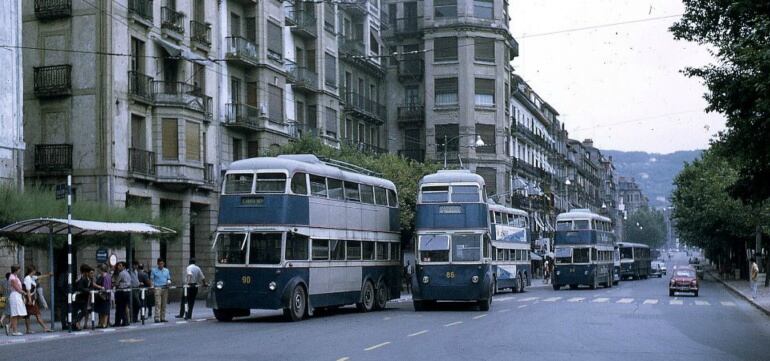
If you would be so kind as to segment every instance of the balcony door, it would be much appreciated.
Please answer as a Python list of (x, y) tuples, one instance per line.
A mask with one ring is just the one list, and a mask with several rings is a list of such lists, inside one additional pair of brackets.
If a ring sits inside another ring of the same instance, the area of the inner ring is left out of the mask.
[(234, 13), (231, 13), (230, 22), (230, 32), (231, 36), (236, 37), (242, 36), (241, 35), (241, 20), (240, 16)]
[(403, 4), (404, 8), (404, 30), (409, 31), (417, 31), (417, 20), (418, 16), (417, 9), (417, 2), (406, 2)]
[(404, 88), (404, 101), (405, 105), (411, 108), (418, 106), (420, 97), (419, 94), (419, 86), (409, 86)]

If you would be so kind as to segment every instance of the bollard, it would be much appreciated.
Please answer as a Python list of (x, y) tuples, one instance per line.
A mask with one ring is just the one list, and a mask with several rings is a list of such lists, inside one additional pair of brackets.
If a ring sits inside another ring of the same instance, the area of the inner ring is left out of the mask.
[(90, 290), (90, 299), (92, 307), (91, 316), (91, 330), (95, 329), (95, 295), (96, 291), (92, 290), (91, 292)]
[(141, 288), (140, 291), (140, 295), (141, 309), (140, 307), (141, 321), (142, 325), (145, 325), (146, 315), (145, 294), (146, 288)]
[(181, 301), (182, 303), (183, 315), (186, 315), (188, 311), (187, 308), (188, 306), (186, 300), (187, 302), (187, 299), (188, 285), (183, 285), (183, 296)]

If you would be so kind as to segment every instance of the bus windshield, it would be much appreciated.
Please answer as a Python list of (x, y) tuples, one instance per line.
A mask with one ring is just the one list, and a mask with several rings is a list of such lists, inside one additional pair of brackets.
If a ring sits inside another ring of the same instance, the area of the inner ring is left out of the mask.
[(554, 257), (555, 255), (555, 263), (558, 264), (568, 264), (572, 263), (572, 249), (570, 248), (557, 248), (556, 247)]
[(589, 248), (574, 248), (573, 251), (573, 263), (579, 264), (580, 263), (589, 263), (590, 261), (589, 255), (591, 249)]
[(422, 188), (422, 194), (421, 199), (423, 203), (447, 203), (449, 200), (449, 186), (426, 186)]
[(557, 224), (557, 231), (571, 230), (572, 222), (570, 221), (558, 221)]
[(457, 234), (452, 236), (452, 260), (460, 262), (467, 261), (479, 261), (481, 256), (481, 241), (478, 234)]
[(420, 259), (424, 262), (447, 262), (449, 259), (449, 235), (423, 235), (419, 237), (419, 247)]
[(589, 220), (575, 220), (574, 223), (574, 229), (577, 230), (589, 230), (590, 228), (590, 224)]
[(246, 235), (239, 233), (220, 233), (216, 240), (216, 248), (217, 262), (220, 264), (246, 264), (246, 252), (245, 243)]
[(633, 255), (632, 248), (628, 247), (630, 248), (621, 248), (620, 251), (621, 255), (621, 259), (633, 259)]
[(249, 244), (249, 264), (276, 264), (280, 263), (281, 255), (281, 233), (251, 233)]
[(257, 173), (257, 179), (255, 191), (257, 193), (285, 193), (286, 175), (282, 173)]

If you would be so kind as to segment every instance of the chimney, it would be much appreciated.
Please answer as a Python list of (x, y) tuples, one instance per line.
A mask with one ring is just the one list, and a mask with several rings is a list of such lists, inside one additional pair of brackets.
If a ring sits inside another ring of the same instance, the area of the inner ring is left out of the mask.
[(588, 138), (583, 141), (583, 145), (587, 147), (593, 147), (593, 140), (589, 138)]

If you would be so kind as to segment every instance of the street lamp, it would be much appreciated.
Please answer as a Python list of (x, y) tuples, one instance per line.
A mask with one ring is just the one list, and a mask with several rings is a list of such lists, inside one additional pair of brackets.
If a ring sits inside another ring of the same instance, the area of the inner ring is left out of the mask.
[(568, 188), (571, 183), (570, 179), (568, 177), (565, 181), (565, 194), (566, 206), (566, 210), (568, 213), (570, 209), (569, 194)]
[(448, 142), (451, 141), (458, 139), (465, 136), (471, 136), (475, 135), (476, 137), (475, 146), (483, 146), (486, 144), (485, 143), (479, 134), (461, 134), (448, 139), (447, 138), (446, 134), (444, 137), (443, 149), (444, 157), (444, 167), (442, 168), (446, 169), (447, 167), (447, 150)]

